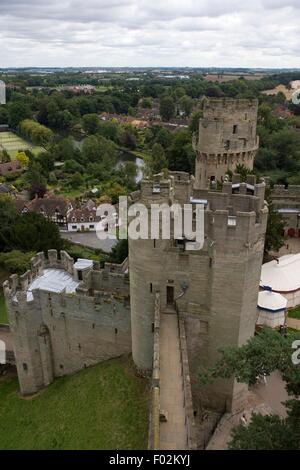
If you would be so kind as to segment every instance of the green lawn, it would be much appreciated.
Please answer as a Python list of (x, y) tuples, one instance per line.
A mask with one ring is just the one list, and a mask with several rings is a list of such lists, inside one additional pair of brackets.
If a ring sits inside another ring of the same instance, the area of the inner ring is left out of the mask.
[(0, 150), (5, 149), (9, 154), (12, 159), (15, 159), (16, 155), (19, 150), (31, 150), (35, 155), (44, 150), (42, 147), (36, 146), (29, 143), (24, 140), (9, 130), (8, 132), (0, 132)]
[(126, 358), (106, 362), (82, 371), (72, 376), (58, 379), (51, 385), (34, 398), (28, 399), (22, 399), (19, 395), (17, 379), (5, 377), (0, 379), (0, 449), (131, 449), (147, 449), (148, 413), (148, 381), (135, 376), (131, 365)]
[(288, 312), (288, 317), (298, 319), (300, 319), (300, 306)]
[(99, 85), (97, 86), (96, 87), (96, 91), (99, 92), (103, 93), (112, 89), (112, 88), (114, 88), (109, 85), (107, 86), (103, 85)]
[(2, 290), (0, 290), (0, 324), (8, 324), (7, 311)]

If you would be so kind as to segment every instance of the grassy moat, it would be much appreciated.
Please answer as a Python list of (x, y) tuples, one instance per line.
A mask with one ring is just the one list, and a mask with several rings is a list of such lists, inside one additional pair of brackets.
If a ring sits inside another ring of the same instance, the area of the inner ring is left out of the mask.
[(127, 357), (108, 361), (82, 371), (72, 376), (56, 379), (54, 383), (34, 397), (25, 399), (20, 397), (17, 377), (0, 377), (0, 449), (147, 449), (148, 419), (148, 400), (149, 396), (147, 380), (135, 376), (131, 361)]

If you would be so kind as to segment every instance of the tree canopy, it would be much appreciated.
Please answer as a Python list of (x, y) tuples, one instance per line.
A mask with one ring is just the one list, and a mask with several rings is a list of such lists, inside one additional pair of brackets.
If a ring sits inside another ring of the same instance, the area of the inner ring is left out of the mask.
[(267, 328), (263, 328), (258, 334), (248, 340), (246, 344), (240, 347), (233, 346), (220, 349), (220, 359), (210, 368), (200, 368), (199, 377), (200, 384), (207, 384), (218, 378), (229, 378), (234, 376), (238, 382), (242, 382), (251, 385), (255, 384), (257, 376), (264, 374), (268, 375), (274, 371), (279, 370), (286, 385), (287, 392), (292, 398), (286, 403), (287, 411), (287, 418), (281, 418), (275, 415), (271, 416), (254, 415), (247, 427), (239, 426), (233, 432), (229, 447), (233, 449), (300, 449), (300, 409), (298, 397), (300, 396), (300, 366), (293, 363), (294, 342), (300, 340), (300, 332), (288, 331), (286, 335), (281, 335), (278, 331)]

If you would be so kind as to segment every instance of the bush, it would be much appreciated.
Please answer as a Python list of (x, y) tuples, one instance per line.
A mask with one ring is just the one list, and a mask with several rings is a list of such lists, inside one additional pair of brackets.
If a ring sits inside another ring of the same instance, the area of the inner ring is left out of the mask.
[(7, 271), (12, 274), (16, 273), (21, 274), (25, 273), (30, 267), (30, 263), (31, 259), (35, 254), (35, 252), (23, 252), (18, 250), (14, 250), (9, 252), (0, 254), (0, 266), (4, 268)]

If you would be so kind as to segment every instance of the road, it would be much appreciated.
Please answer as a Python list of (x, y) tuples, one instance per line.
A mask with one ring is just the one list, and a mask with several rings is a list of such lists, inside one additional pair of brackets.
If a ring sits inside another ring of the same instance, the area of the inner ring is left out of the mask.
[(61, 232), (62, 238), (69, 240), (75, 244), (94, 249), (98, 249), (103, 251), (107, 253), (110, 253), (112, 249), (118, 242), (118, 240), (112, 240), (108, 239), (104, 240), (99, 240), (97, 237), (95, 232), (78, 233), (76, 232)]

